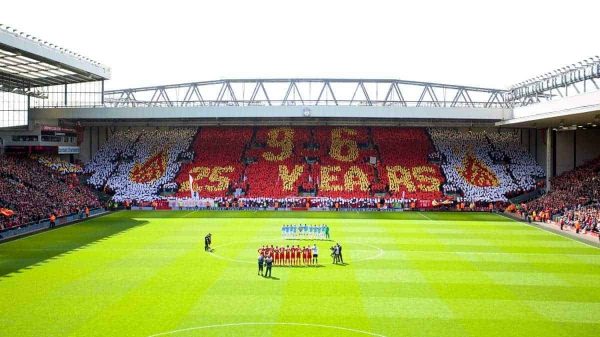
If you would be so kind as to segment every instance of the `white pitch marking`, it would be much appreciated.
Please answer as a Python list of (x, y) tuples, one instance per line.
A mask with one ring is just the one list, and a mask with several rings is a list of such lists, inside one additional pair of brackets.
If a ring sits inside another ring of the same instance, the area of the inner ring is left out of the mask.
[[(578, 242), (587, 246), (589, 246), (595, 248), (600, 249), (600, 247), (596, 246), (591, 243), (589, 243), (582, 241), (576, 240), (575, 238), (568, 235), (562, 235), (554, 232), (549, 228), (540, 225), (525, 223), (518, 221), (514, 219), (509, 219), (519, 224), (523, 224), (528, 225), (525, 227), (531, 227), (536, 228), (545, 232), (548, 233), (554, 234), (554, 235), (569, 239), (572, 241)], [(496, 214), (497, 216), (505, 218), (508, 218), (499, 214)]]
[(240, 323), (235, 323), (212, 325), (193, 327), (169, 331), (151, 335), (147, 337), (154, 337), (170, 335), (176, 334), (182, 332), (214, 328), (232, 327), (239, 326), (247, 326), (276, 325), (303, 326), (324, 328), (331, 329), (339, 330), (348, 331), (369, 336), (382, 337), (387, 337), (383, 335), (360, 330), (350, 328), (320, 324), (302, 323), (276, 322), (272, 323), (264, 322), (244, 322)]
[(199, 211), (195, 210), (193, 211), (192, 211), (189, 213), (181, 217), (187, 217)]
[(551, 230), (544, 227), (540, 225), (526, 224), (530, 227), (532, 227), (557, 236), (564, 238), (569, 239), (572, 241), (580, 243), (593, 248), (600, 249), (600, 247), (595, 246), (591, 243), (587, 243), (582, 241), (577, 240), (573, 237), (571, 237), (567, 235), (563, 235), (556, 233)]

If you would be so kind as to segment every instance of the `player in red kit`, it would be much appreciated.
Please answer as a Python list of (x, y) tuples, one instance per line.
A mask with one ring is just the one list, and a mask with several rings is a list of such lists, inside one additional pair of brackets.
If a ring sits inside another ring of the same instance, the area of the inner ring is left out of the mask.
[(305, 265), (306, 265), (306, 247), (302, 247), (302, 264)]
[(289, 246), (290, 245), (288, 245), (285, 250), (285, 263), (287, 266), (291, 265), (291, 250)]
[(274, 248), (272, 244), (271, 247), (267, 248), (267, 255), (272, 256), (270, 257), (274, 257)]
[(294, 249), (294, 255), (293, 257), (295, 266), (296, 265), (300, 265), (300, 250), (299, 246), (296, 246)]
[(279, 265), (284, 265), (285, 259), (285, 249), (284, 247), (280, 247), (279, 252)]
[(279, 248), (280, 247), (276, 246), (275, 247), (273, 250), (273, 264), (276, 265), (278, 264), (279, 258)]
[(299, 246), (295, 246), (293, 251), (293, 255), (292, 257), (294, 261), (294, 265), (299, 265), (300, 263), (300, 250)]

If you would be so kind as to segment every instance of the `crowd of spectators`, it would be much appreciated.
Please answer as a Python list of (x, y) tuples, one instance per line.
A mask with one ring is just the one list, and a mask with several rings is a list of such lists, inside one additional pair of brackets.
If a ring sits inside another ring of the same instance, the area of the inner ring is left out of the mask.
[(537, 182), (537, 178), (545, 176), (543, 168), (538, 164), (533, 156), (529, 154), (525, 148), (519, 144), (519, 136), (516, 130), (509, 130), (500, 132), (487, 132), (486, 137), (494, 149), (491, 153), (496, 162), (505, 164), (520, 189), (534, 188)]
[(41, 164), (47, 167), (64, 175), (67, 174), (79, 174), (83, 173), (83, 169), (81, 165), (62, 160), (59, 156), (45, 155), (31, 155), (31, 158), (38, 161)]
[[(246, 191), (246, 197), (264, 197), (281, 198), (298, 195), (299, 190), (314, 191), (317, 173), (312, 166), (304, 160), (305, 156), (316, 158), (324, 154), (315, 147), (305, 149), (306, 144), (313, 143), (311, 129), (302, 127), (296, 128), (283, 127), (275, 128), (259, 127), (256, 131), (253, 142), (249, 145), (245, 156), (253, 161), (248, 165), (245, 174), (250, 186)], [(286, 174), (298, 174), (297, 179), (288, 183), (279, 177), (280, 165), (284, 165)]]
[(118, 130), (111, 135), (110, 139), (100, 147), (92, 159), (84, 166), (84, 172), (91, 175), (88, 180), (88, 184), (97, 188), (103, 188), (111, 174), (122, 160), (127, 160), (133, 157), (134, 152), (133, 145), (138, 139), (143, 131), (142, 129), (122, 129)]
[(596, 202), (585, 206), (579, 206), (566, 210), (562, 215), (555, 219), (558, 222), (570, 227), (575, 228), (576, 232), (586, 233), (591, 232), (600, 233), (600, 202)]
[[(218, 198), (204, 198), (196, 200), (179, 200), (171, 203), (176, 207), (187, 208), (225, 208), (234, 209), (238, 208), (245, 209), (291, 209), (295, 208), (302, 209), (312, 208), (333, 209), (369, 209), (392, 208), (407, 208), (411, 207), (416, 208), (420, 207), (415, 200), (390, 198), (385, 199), (375, 198), (341, 198), (319, 197), (270, 198), (263, 197), (251, 198), (216, 197)], [(133, 205), (139, 205), (144, 204), (134, 200)]]
[(337, 199), (366, 199), (381, 195), (388, 198), (430, 200), (441, 200), (446, 193), (468, 201), (481, 202), (507, 201), (507, 196), (513, 196), (536, 187), (536, 177), (544, 173), (527, 152), (521, 148), (514, 132), (469, 132), (450, 129), (429, 129), (416, 128), (354, 127), (203, 127), (199, 129), (185, 128), (162, 130), (131, 129), (118, 131), (105, 143), (84, 170), (92, 175), (87, 181), (93, 186), (114, 194), (114, 200), (134, 199), (147, 201), (159, 197), (160, 190), (175, 190), (178, 197), (190, 197), (190, 176), (192, 176), (194, 192), (203, 197), (285, 198), (307, 195)]
[(482, 131), (466, 131), (444, 128), (430, 128), (429, 133), (437, 150), (443, 157), (442, 166), (447, 180), (443, 187), (444, 194), (460, 193), (466, 200), (490, 202), (507, 201), (507, 194), (512, 194), (516, 191), (528, 191), (536, 186), (536, 178), (544, 175), (543, 170), (535, 161), (533, 157), (519, 145), (517, 134), (513, 132), (495, 131), (490, 132)]
[(600, 199), (600, 157), (599, 157), (573, 170), (564, 173), (551, 179), (551, 191), (547, 193), (543, 196), (522, 206), (523, 210), (533, 217), (540, 217), (540, 213), (546, 219), (551, 219), (557, 217), (564, 217), (567, 222), (581, 220), (587, 223), (593, 222), (597, 223), (600, 218), (599, 213), (600, 207), (598, 203)]
[(428, 188), (419, 188), (421, 183), (414, 174), (409, 175), (414, 189), (409, 189), (406, 184), (400, 184), (396, 187), (392, 185), (390, 189), (388, 185), (389, 194), (393, 197), (399, 197), (404, 194), (405, 198), (412, 198), (419, 199), (432, 200), (442, 197), (441, 185), (445, 180), (443, 176), (439, 165), (430, 162), (430, 156), (440, 159), (439, 155), (434, 155), (434, 148), (424, 128), (415, 128), (379, 127), (373, 129), (373, 140), (379, 150), (378, 172), (382, 175), (384, 181), (389, 182), (393, 178), (389, 176), (388, 167), (400, 166), (407, 170), (413, 171), (427, 169), (429, 179), (433, 178), (440, 183)]
[[(411, 139), (403, 137), (402, 130), (398, 133), (396, 128), (336, 127), (297, 127), (293, 128), (259, 128), (256, 134), (256, 139), (253, 144), (262, 145), (251, 149), (246, 153), (254, 159), (247, 169), (250, 188), (248, 196), (263, 197), (278, 197), (295, 196), (299, 193), (307, 193), (322, 197), (351, 199), (372, 197), (377, 194), (386, 194), (390, 192), (386, 167), (380, 163), (385, 161), (389, 166), (402, 165), (409, 170), (419, 163), (426, 165), (428, 149), (432, 147), (424, 130), (420, 128), (419, 139), (415, 142)], [(293, 184), (282, 179), (268, 179), (283, 169), (287, 175), (295, 174)], [(406, 191), (406, 199), (419, 191), (397, 189), (392, 192), (399, 196)], [(276, 142), (269, 142), (269, 137), (275, 129), (279, 129)], [(421, 197), (434, 198), (434, 194), (426, 193)], [(412, 148), (420, 142), (425, 143), (424, 147)], [(433, 170), (440, 179), (439, 167)], [(417, 161), (413, 161), (412, 153), (416, 153)], [(280, 156), (270, 157), (273, 152)], [(411, 157), (406, 163), (402, 160)], [(435, 186), (435, 190), (439, 191), (439, 186)]]
[(0, 156), (0, 207), (9, 209), (14, 211), (14, 215), (8, 217), (0, 216), (0, 229), (24, 225), (28, 223), (48, 218), (53, 214), (58, 217), (80, 211), (87, 207), (92, 208), (99, 207), (100, 204), (94, 192), (86, 186), (80, 184), (78, 178), (73, 174), (62, 175), (31, 158), (11, 156)]
[(177, 196), (186, 197), (190, 195), (190, 189), (189, 176), (193, 177), (193, 191), (205, 197), (218, 197), (233, 193), (238, 188), (245, 189), (244, 176), (244, 166), (241, 161), (246, 145), (252, 137), (253, 128), (233, 127), (204, 127), (199, 130), (191, 148), (194, 154), (193, 160), (184, 164), (174, 181), (179, 185)]
[(92, 174), (87, 183), (95, 187), (114, 194), (113, 199), (117, 201), (133, 198), (140, 200), (152, 200), (157, 198), (164, 185), (171, 183), (179, 171), (181, 158), (188, 158), (190, 154), (185, 154), (196, 132), (196, 128), (185, 128), (159, 129), (152, 129), (122, 130), (115, 133), (111, 138), (96, 154), (90, 163), (86, 166), (85, 171)]

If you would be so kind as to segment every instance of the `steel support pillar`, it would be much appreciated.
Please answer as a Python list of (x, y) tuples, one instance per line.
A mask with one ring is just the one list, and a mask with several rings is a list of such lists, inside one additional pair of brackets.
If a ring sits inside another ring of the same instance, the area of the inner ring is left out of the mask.
[(546, 190), (548, 193), (551, 189), (551, 183), (550, 179), (552, 178), (553, 172), (553, 162), (554, 164), (553, 155), (554, 150), (553, 147), (553, 130), (549, 127), (546, 131)]

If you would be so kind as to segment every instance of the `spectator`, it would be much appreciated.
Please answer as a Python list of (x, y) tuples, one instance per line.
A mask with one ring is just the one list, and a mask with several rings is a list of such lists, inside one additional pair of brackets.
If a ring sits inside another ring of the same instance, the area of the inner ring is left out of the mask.
[(92, 208), (101, 206), (95, 194), (88, 187), (80, 185), (77, 177), (72, 175), (59, 175), (49, 168), (35, 160), (23, 157), (5, 156), (0, 156), (0, 207), (5, 207), (14, 210), (15, 214), (10, 217), (4, 217), (0, 220), (5, 228), (18, 226), (48, 218), (49, 214), (64, 215), (75, 213), (87, 206)]

